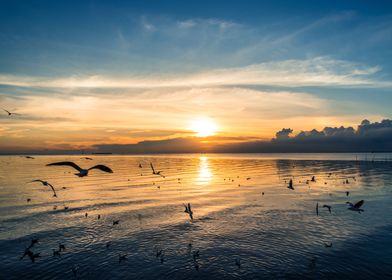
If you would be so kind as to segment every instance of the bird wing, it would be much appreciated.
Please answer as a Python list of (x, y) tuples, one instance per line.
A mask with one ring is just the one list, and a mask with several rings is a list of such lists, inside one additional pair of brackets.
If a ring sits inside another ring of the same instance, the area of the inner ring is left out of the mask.
[(88, 169), (88, 170), (97, 169), (98, 169), (105, 172), (112, 173), (114, 172), (108, 167), (104, 165), (97, 165), (95, 166), (94, 166)]
[(44, 183), (44, 181), (39, 179), (34, 180), (30, 181), (30, 183), (35, 182), (39, 182)]
[(79, 172), (83, 170), (83, 169), (73, 162), (66, 161), (64, 162), (58, 162), (47, 164), (47, 166), (69, 166), (74, 168), (79, 171)]
[(364, 200), (362, 200), (358, 202), (354, 205), (355, 208), (359, 208), (364, 204)]
[(10, 113), (8, 110), (4, 109), (2, 110), (6, 111), (9, 115)]
[(51, 188), (54, 194), (54, 196), (57, 196), (56, 192), (53, 186), (54, 185), (52, 185), (49, 183), (47, 183)]
[(188, 203), (188, 208), (189, 212), (192, 212), (190, 203)]
[(150, 165), (153, 172), (155, 175), (155, 171), (152, 163), (150, 161)]

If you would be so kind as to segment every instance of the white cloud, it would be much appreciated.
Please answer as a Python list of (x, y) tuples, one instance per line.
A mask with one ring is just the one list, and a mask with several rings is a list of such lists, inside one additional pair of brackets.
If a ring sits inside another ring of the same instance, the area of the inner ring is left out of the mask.
[(123, 78), (99, 76), (85, 76), (81, 77), (75, 76), (51, 79), (42, 77), (32, 77), (9, 75), (0, 75), (0, 84), (24, 87), (69, 88), (146, 88), (173, 87), (199, 87), (222, 86), (261, 85), (262, 86), (284, 86), (289, 87), (312, 86), (373, 87), (391, 87), (391, 81), (379, 81), (373, 76), (382, 69), (378, 66), (368, 66), (346, 61), (333, 59), (325, 57), (317, 57), (303, 60), (293, 60), (275, 61), (239, 67), (214, 69), (190, 74), (151, 75), (147, 77), (134, 76), (127, 78)]

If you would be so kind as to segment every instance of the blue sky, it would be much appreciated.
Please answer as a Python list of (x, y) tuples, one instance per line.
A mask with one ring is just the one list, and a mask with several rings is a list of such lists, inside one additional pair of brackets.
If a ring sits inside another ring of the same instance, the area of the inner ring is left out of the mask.
[[(91, 115), (70, 114), (63, 125), (74, 132), (82, 122), (91, 128), (93, 116), (97, 116), (90, 106), (106, 102), (110, 95), (120, 100), (112, 107), (121, 111), (122, 97), (141, 107), (139, 115), (123, 115), (121, 122), (124, 118), (143, 119), (140, 126), (122, 124), (116, 128), (117, 119), (96, 129), (117, 130), (119, 134), (110, 141), (133, 142), (151, 137), (151, 131), (161, 131), (162, 124), (155, 123), (156, 111), (149, 111), (153, 99), (168, 98), (179, 107), (166, 104), (156, 105), (169, 124), (166, 130), (174, 132), (163, 135), (170, 137), (187, 131), (187, 125), (174, 122), (185, 110), (183, 118), (206, 116), (214, 118), (223, 132), (234, 136), (269, 137), (285, 123), (292, 126), (294, 119), (304, 120), (304, 128), (294, 127), (295, 130), (327, 125), (354, 125), (364, 118), (382, 119), (391, 117), (392, 57), (392, 2), (386, 1), (308, 1), (0, 1), (0, 96), (3, 107), (15, 108), (25, 117), (11, 122), (7, 118), (3, 133), (9, 141), (13, 137), (25, 138), (24, 133), (33, 127), (41, 134), (51, 133), (43, 127), (48, 117), (30, 107), (45, 100), (53, 104), (62, 115), (67, 114), (66, 105), (61, 103), (64, 99), (93, 100), (80, 110), (91, 111)], [(256, 120), (255, 125), (266, 127), (254, 132), (250, 128), (242, 133), (234, 133), (239, 124), (224, 113), (230, 106), (214, 109), (214, 97), (232, 101), (233, 106), (244, 103), (238, 116)], [(138, 131), (146, 126), (150, 132), (139, 138), (127, 137), (129, 131)], [(276, 100), (282, 92), (290, 97), (281, 104)], [(270, 102), (271, 106), (267, 108), (251, 102)], [(90, 144), (87, 134), (76, 138)], [(310, 100), (306, 106), (300, 102), (305, 96)], [(282, 111), (282, 118), (274, 114), (278, 109)], [(272, 119), (276, 125), (265, 124)]]

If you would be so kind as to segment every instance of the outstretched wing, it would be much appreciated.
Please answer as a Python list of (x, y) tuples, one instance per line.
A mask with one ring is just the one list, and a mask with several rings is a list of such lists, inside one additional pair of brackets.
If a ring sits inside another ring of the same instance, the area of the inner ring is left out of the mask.
[(47, 164), (47, 166), (69, 166), (74, 168), (80, 172), (81, 170), (82, 172), (82, 168), (81, 168), (76, 164), (72, 162), (66, 161), (64, 162), (58, 162)]
[(52, 196), (57, 197), (56, 191), (55, 190), (53, 186), (54, 185), (52, 185), (49, 183), (47, 183), (51, 188), (54, 194), (54, 195)]
[(9, 111), (3, 108), (3, 110), (9, 114), (11, 114)]
[(88, 170), (97, 169), (98, 169), (105, 172), (112, 173), (114, 172), (108, 167), (104, 165), (97, 165), (95, 166), (94, 166), (88, 169)]
[(150, 161), (150, 165), (153, 172), (155, 175), (155, 171), (152, 163)]
[(44, 184), (44, 181), (39, 179), (34, 180), (30, 181), (30, 183), (35, 182), (39, 182), (43, 184)]
[(359, 208), (364, 204), (364, 200), (362, 200), (358, 202), (354, 205), (355, 208)]

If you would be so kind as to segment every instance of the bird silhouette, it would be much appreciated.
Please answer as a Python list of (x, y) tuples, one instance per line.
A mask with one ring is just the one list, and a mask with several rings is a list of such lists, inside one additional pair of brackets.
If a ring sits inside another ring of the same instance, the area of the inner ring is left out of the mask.
[(53, 197), (57, 197), (56, 191), (55, 190), (53, 186), (54, 185), (52, 185), (46, 181), (40, 180), (41, 179), (38, 179), (30, 181), (30, 183), (35, 182), (39, 182), (43, 185), (45, 186), (49, 186), (52, 189), (53, 193)]
[(192, 211), (190, 203), (187, 204), (189, 205), (183, 204), (185, 208), (185, 211), (184, 212), (189, 214), (189, 215), (192, 221), (193, 219), (193, 211)]
[(323, 208), (328, 208), (329, 213), (331, 213), (331, 210), (332, 206), (328, 205), (323, 205)]
[(74, 174), (79, 177), (83, 177), (88, 176), (89, 171), (94, 169), (98, 169), (104, 172), (111, 173), (113, 173), (113, 171), (108, 167), (104, 165), (96, 165), (92, 167), (87, 169), (83, 169), (79, 166), (73, 162), (66, 161), (64, 162), (58, 162), (47, 164), (47, 166), (68, 166), (72, 167), (78, 171), (80, 172)]
[(347, 202), (345, 203), (349, 205), (349, 206), (348, 210), (355, 211), (357, 211), (359, 214), (361, 211), (365, 211), (360, 207), (364, 204), (364, 200), (361, 200), (356, 203), (354, 204), (350, 203), (352, 202)]
[(158, 175), (164, 178), (166, 177), (160, 173), (163, 171), (155, 171), (153, 164), (150, 162), (150, 166), (152, 170), (153, 174), (154, 175)]

